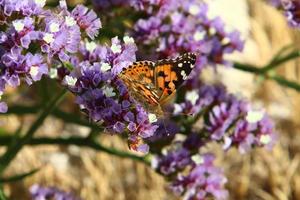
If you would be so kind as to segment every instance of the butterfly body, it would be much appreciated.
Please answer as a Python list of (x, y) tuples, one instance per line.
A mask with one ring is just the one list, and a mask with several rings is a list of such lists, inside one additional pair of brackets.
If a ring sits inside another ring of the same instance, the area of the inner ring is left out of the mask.
[(186, 53), (174, 59), (168, 59), (160, 60), (156, 62), (146, 61), (141, 61), (135, 62), (122, 71), (119, 75), (119, 77), (124, 83), (127, 87), (130, 95), (146, 109), (146, 110), (159, 116), (163, 115), (162, 106), (175, 94), (178, 89), (187, 78), (194, 66), (196, 61), (196, 55), (192, 53)]

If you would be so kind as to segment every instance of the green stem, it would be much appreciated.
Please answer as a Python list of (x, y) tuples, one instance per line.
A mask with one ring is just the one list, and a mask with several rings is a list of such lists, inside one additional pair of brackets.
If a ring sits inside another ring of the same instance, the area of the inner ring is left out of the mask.
[[(285, 87), (293, 89), (297, 91), (298, 92), (300, 92), (300, 84), (299, 84), (296, 82), (284, 79), (284, 78), (275, 74), (268, 73), (264, 68), (259, 68), (252, 65), (248, 64), (235, 63), (233, 67), (240, 70), (252, 73), (263, 76), (264, 78), (272, 80)], [(274, 68), (270, 68), (268, 69), (272, 69)]]
[[(106, 147), (99, 143), (95, 141), (86, 138), (71, 136), (73, 137), (65, 138), (60, 137), (56, 138), (43, 137), (33, 138), (29, 141), (28, 141), (27, 145), (34, 145), (32, 146), (41, 145), (74, 145), (82, 147), (88, 147), (98, 151), (100, 151), (113, 155), (123, 158), (128, 158), (145, 163), (150, 166), (149, 160), (148, 162), (147, 157), (139, 156), (138, 156), (134, 154), (122, 151), (112, 148)], [(6, 146), (13, 140), (13, 136), (7, 135), (5, 136), (0, 136), (0, 146)]]
[(287, 55), (277, 59), (272, 62), (269, 63), (269, 64), (262, 68), (262, 70), (264, 73), (271, 70), (276, 68), (282, 64), (290, 60), (300, 57), (300, 51), (298, 50), (296, 51), (294, 51)]
[(64, 95), (67, 92), (64, 88), (55, 98), (54, 97), (40, 114), (39, 116), (29, 129), (25, 135), (7, 148), (6, 152), (4, 153), (0, 159), (0, 173), (1, 175), (6, 168), (7, 168), (10, 163), (25, 144), (29, 142), (38, 128), (41, 126), (45, 119), (59, 102), (63, 99)]
[[(68, 113), (56, 108), (51, 113), (51, 115), (59, 119), (63, 119), (62, 120), (67, 123), (72, 123), (80, 125), (87, 127), (89, 127), (96, 130), (101, 131), (104, 129), (94, 123), (87, 120), (82, 119), (76, 115), (72, 114), (73, 113)], [(41, 106), (31, 106), (13, 105), (15, 106), (10, 106), (8, 112), (4, 113), (0, 113), (0, 115), (15, 114), (16, 114), (19, 116), (29, 114), (35, 114), (39, 112), (42, 108)]]

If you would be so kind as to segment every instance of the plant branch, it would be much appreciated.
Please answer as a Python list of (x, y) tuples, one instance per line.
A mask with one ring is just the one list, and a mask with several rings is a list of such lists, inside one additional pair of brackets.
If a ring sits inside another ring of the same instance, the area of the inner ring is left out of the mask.
[[(121, 151), (114, 148), (106, 147), (99, 143), (95, 141), (88, 138), (78, 137), (73, 136), (71, 137), (65, 138), (61, 137), (55, 138), (43, 137), (33, 138), (26, 144), (29, 145), (35, 146), (40, 145), (74, 145), (82, 147), (88, 147), (98, 151), (100, 151), (113, 155), (123, 158), (130, 158), (130, 159), (142, 162), (148, 165), (150, 165), (149, 161), (148, 161), (146, 156), (138, 156), (134, 154), (127, 152)], [(11, 142), (14, 140), (13, 136), (8, 135), (2, 136), (1, 134), (0, 139), (0, 146), (6, 146)]]
[(25, 144), (29, 142), (38, 128), (40, 127), (46, 118), (60, 101), (63, 98), (66, 91), (64, 88), (56, 97), (52, 99), (42, 112), (40, 114), (36, 120), (31, 126), (25, 135), (21, 138), (15, 141), (15, 143), (14, 143), (9, 146), (8, 146), (6, 151), (0, 158), (0, 173), (1, 175), (6, 168), (7, 168), (10, 163)]

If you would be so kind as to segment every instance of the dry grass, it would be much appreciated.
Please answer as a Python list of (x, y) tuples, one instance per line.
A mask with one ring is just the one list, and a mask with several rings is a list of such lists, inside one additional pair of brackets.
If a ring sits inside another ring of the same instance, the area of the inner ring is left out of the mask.
[[(125, 200), (170, 199), (175, 199), (166, 188), (164, 179), (142, 164), (128, 160), (115, 157), (88, 149), (73, 147), (45, 146), (41, 147), (25, 147), (14, 161), (6, 174), (14, 174), (18, 172), (24, 172), (37, 167), (41, 169), (37, 174), (23, 181), (5, 187), (5, 191), (11, 194), (13, 200), (28, 199), (27, 190), (30, 185), (37, 183), (48, 185), (54, 185), (60, 188), (73, 191), (83, 199), (90, 200)], [(244, 74), (246, 82), (236, 79), (238, 85), (233, 81), (225, 81), (232, 91), (244, 90), (241, 92), (251, 99), (255, 104), (264, 105), (276, 122), (279, 135), (279, 142), (271, 152), (261, 149), (257, 149), (246, 155), (241, 155), (234, 149), (224, 154), (219, 146), (213, 145), (209, 146), (218, 156), (217, 164), (225, 169), (228, 180), (227, 186), (230, 191), (230, 199), (284, 200), (291, 199), (300, 199), (300, 174), (299, 170), (300, 158), (299, 152), (300, 148), (300, 95), (293, 91), (282, 88), (272, 82), (256, 83), (251, 75)], [(300, 40), (299, 33), (293, 32), (287, 25), (282, 15), (272, 8), (258, 0), (248, 0), (251, 27), (246, 49), (248, 54), (242, 55), (239, 59), (259, 65), (265, 64), (281, 47), (291, 43), (297, 44)], [(54, 119), (50, 118), (44, 126), (39, 130), (39, 134), (47, 135), (70, 134), (77, 133), (86, 134), (87, 130), (69, 125), (67, 126)], [(293, 61), (280, 68), (277, 72), (292, 80), (299, 81), (298, 61)], [(126, 150), (127, 146), (118, 137), (102, 136), (101, 140), (104, 144)], [(20, 120), (31, 122), (33, 117), (20, 118), (12, 115), (8, 118), (1, 118), (1, 122), (8, 124), (11, 131), (15, 129)], [(222, 75), (238, 78), (241, 73), (233, 70)]]

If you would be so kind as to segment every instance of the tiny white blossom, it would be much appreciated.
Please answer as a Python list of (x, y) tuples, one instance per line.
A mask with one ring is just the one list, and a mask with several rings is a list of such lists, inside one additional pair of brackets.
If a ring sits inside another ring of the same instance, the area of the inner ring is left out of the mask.
[(191, 157), (191, 158), (197, 165), (205, 163), (204, 162), (203, 156), (199, 155), (200, 154), (196, 154)]
[(54, 40), (54, 35), (50, 33), (45, 33), (43, 37), (43, 39), (47, 44), (48, 42), (48, 44), (53, 42)]
[(215, 28), (211, 27), (210, 29), (209, 27), (209, 33), (213, 35), (216, 34), (217, 30)]
[(105, 96), (110, 97), (112, 97), (116, 95), (116, 94), (113, 89), (112, 87), (106, 86), (104, 87), (103, 88), (103, 94), (104, 92)]
[(270, 135), (261, 135), (260, 140), (261, 143), (265, 145), (269, 144), (271, 142), (271, 138)]
[(25, 26), (24, 22), (21, 20), (15, 20), (14, 22), (13, 20), (13, 25), (16, 31), (19, 32), (23, 30)]
[(34, 77), (38, 75), (39, 69), (38, 71), (39, 67), (35, 66), (33, 66), (30, 68), (30, 72), (29, 72), (32, 77)]
[(90, 52), (92, 52), (96, 49), (97, 45), (95, 42), (91, 41), (92, 42), (86, 42), (85, 45), (86, 49)]
[(185, 98), (186, 100), (191, 102), (193, 106), (194, 105), (195, 105), (198, 99), (199, 99), (199, 95), (197, 91), (198, 90), (191, 90), (193, 91), (188, 91), (186, 94)]
[(155, 114), (149, 113), (148, 115), (148, 119), (150, 123), (152, 123), (157, 122), (157, 118)]
[(57, 78), (58, 72), (57, 74), (57, 69), (53, 68), (51, 68), (49, 74), (50, 78), (54, 79)]
[(101, 71), (104, 72), (105, 72), (111, 69), (111, 66), (107, 63), (102, 63), (101, 66)]
[(261, 120), (262, 120), (262, 119), (264, 116), (264, 112), (260, 110), (260, 111), (251, 110), (249, 111), (248, 112), (246, 118), (246, 120), (250, 123), (255, 123)]
[(178, 114), (182, 112), (183, 111), (182, 107), (178, 104), (175, 103), (174, 105), (174, 109), (173, 114)]
[(65, 21), (66, 25), (70, 27), (75, 25), (76, 23), (75, 19), (74, 18), (70, 16), (66, 16), (65, 19)]
[(43, 7), (45, 6), (46, 2), (46, 0), (34, 0), (34, 1), (38, 6)]
[(74, 77), (67, 75), (66, 77), (65, 75), (64, 81), (67, 85), (71, 86), (75, 86), (76, 82), (77, 82), (77, 78), (75, 77)]
[(123, 39), (124, 43), (127, 44), (134, 43), (134, 39), (133, 38), (128, 36), (124, 36)]
[(51, 22), (49, 26), (49, 28), (50, 32), (54, 33), (59, 31), (59, 24), (55, 22)]
[(204, 31), (196, 31), (194, 35), (193, 34), (193, 38), (197, 41), (201, 41), (200, 40), (204, 39), (205, 34)]
[(199, 14), (200, 10), (199, 6), (198, 6), (194, 4), (192, 4), (189, 8), (189, 12), (190, 14), (195, 15)]
[(112, 44), (111, 47), (112, 52), (115, 53), (121, 53), (121, 45)]

